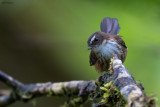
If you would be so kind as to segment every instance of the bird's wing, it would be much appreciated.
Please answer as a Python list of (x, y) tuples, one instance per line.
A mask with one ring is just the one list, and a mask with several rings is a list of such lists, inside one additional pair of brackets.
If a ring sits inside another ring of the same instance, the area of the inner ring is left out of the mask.
[(116, 37), (114, 37), (119, 44), (121, 44), (123, 53), (121, 57), (123, 57), (120, 59), (124, 59), (121, 61), (124, 62), (126, 58), (127, 54), (127, 47), (125, 43), (121, 38), (121, 36), (117, 35), (113, 35)]
[(118, 43), (122, 45), (124, 48), (128, 48), (127, 47), (125, 43), (121, 38), (122, 36), (117, 35), (113, 35), (116, 37), (114, 37)]
[(90, 66), (95, 65), (98, 59), (96, 56), (96, 54), (92, 51), (91, 50), (90, 57)]

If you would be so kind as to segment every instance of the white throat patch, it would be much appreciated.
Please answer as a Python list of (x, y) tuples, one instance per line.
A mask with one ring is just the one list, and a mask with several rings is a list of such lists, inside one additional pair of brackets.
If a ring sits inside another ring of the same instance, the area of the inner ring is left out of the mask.
[(94, 40), (95, 38), (95, 34), (91, 39), (90, 43), (91, 45)]

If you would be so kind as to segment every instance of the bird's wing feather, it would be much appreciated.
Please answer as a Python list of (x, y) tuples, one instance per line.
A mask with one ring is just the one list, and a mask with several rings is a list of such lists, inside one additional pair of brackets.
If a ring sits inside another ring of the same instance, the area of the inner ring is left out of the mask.
[(113, 35), (116, 37), (114, 37), (116, 41), (120, 44), (121, 44), (123, 52), (122, 57), (121, 55), (122, 59), (121, 57), (122, 61), (123, 62), (124, 62), (126, 58), (127, 54), (127, 47), (125, 43), (121, 38), (121, 36), (117, 35)]
[(123, 46), (124, 48), (128, 48), (127, 47), (125, 43), (121, 38), (121, 37), (123, 37), (118, 35), (117, 37), (117, 35), (113, 38), (115, 38), (117, 42)]
[(90, 57), (90, 66), (95, 65), (98, 59), (96, 56), (96, 54), (92, 51), (91, 50)]

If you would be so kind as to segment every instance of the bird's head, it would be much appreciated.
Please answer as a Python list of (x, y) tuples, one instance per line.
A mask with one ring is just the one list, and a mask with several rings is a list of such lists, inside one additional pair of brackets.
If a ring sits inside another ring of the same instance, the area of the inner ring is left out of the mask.
[(101, 45), (102, 47), (102, 45), (106, 40), (107, 39), (106, 36), (107, 38), (106, 33), (98, 31), (98, 32), (93, 33), (88, 39), (87, 44), (88, 42), (88, 50), (90, 50), (99, 51), (100, 47)]

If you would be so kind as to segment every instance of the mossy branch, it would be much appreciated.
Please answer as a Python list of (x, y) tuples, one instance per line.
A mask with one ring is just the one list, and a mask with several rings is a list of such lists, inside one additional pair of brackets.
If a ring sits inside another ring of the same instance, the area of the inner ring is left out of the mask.
[(7, 91), (1, 91), (0, 89), (0, 107), (5, 107), (9, 105), (18, 101), (28, 102), (34, 98), (42, 96), (66, 96), (74, 98), (68, 102), (67, 102), (65, 106), (77, 106), (83, 104), (86, 100), (90, 100), (92, 104), (93, 107), (117, 107), (121, 106), (122, 107), (127, 105), (127, 107), (155, 107), (156, 105), (155, 101), (153, 97), (147, 97), (144, 92), (144, 89), (141, 83), (137, 84), (134, 79), (130, 74), (125, 68), (121, 61), (115, 55), (114, 59), (112, 59), (111, 63), (110, 72), (106, 72), (95, 81), (76, 81), (52, 83), (53, 82), (42, 83), (28, 84), (24, 84), (16, 80), (3, 72), (0, 72), (0, 81), (4, 83), (12, 89), (11, 91), (5, 90)]

